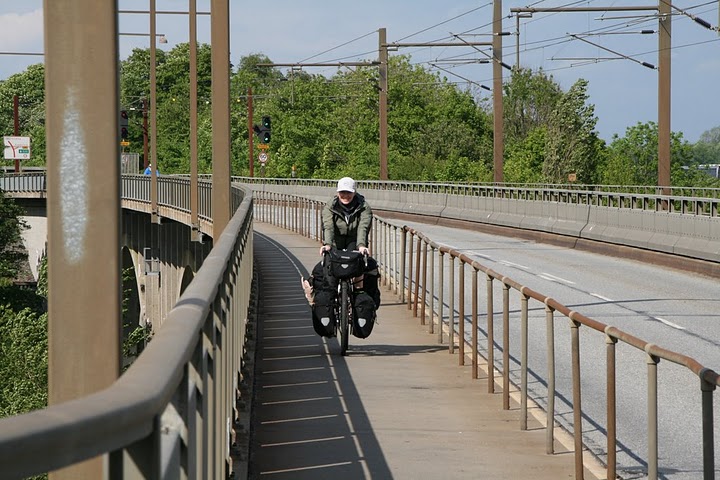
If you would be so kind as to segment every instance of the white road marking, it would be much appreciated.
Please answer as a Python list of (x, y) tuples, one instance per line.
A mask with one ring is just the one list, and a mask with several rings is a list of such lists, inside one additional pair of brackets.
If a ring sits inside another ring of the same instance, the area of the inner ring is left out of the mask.
[(520, 269), (528, 271), (530, 270), (530, 268), (526, 266), (507, 261), (503, 260), (497, 262), (503, 265)]
[(590, 293), (590, 295), (602, 300), (609, 302), (615, 302), (611, 299), (595, 293)]
[(537, 275), (537, 276), (546, 280), (573, 285), (576, 283), (547, 273), (541, 273)]
[(666, 325), (679, 330), (685, 330), (685, 328), (679, 325), (659, 317), (651, 317), (657, 320)]

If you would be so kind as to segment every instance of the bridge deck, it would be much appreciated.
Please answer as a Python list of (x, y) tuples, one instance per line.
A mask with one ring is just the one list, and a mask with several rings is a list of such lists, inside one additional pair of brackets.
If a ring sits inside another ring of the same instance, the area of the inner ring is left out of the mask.
[[(383, 305), (378, 312), (379, 323), (367, 340), (351, 338), (348, 357), (340, 357), (336, 339), (325, 340), (313, 333), (310, 310), (298, 281), (319, 260), (317, 243), (279, 228), (255, 222), (255, 256), (260, 279), (260, 303), (249, 478), (317, 479), (322, 478), (365, 479), (469, 478), (508, 479), (526, 478), (555, 480), (574, 477), (574, 456), (562, 445), (556, 445), (556, 455), (545, 454), (545, 430), (531, 420), (528, 431), (520, 431), (518, 405), (513, 403), (509, 411), (503, 411), (501, 394), (487, 394), (486, 379), (471, 380), (469, 367), (459, 367), (457, 356), (448, 354), (447, 346), (439, 344), (392, 293), (383, 289)], [(586, 478), (595, 478), (586, 470)]]

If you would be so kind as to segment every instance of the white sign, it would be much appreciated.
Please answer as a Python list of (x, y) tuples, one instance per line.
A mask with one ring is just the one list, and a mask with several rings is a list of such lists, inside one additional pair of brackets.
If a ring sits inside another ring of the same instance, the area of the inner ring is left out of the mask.
[(30, 159), (30, 137), (16, 137), (4, 136), (4, 159), (16, 159), (25, 160)]
[(260, 152), (258, 156), (259, 161), (264, 164), (268, 159), (268, 154), (264, 152)]

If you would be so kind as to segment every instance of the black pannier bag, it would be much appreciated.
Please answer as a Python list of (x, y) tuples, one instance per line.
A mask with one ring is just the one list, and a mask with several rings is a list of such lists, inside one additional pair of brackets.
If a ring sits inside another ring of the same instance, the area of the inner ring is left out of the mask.
[(327, 337), (331, 337), (335, 335), (335, 312), (333, 303), (335, 295), (333, 291), (327, 290), (317, 290), (314, 294), (314, 304), (312, 308), (312, 312), (313, 326), (316, 333), (321, 336)]
[(330, 249), (329, 254), (329, 273), (336, 278), (340, 279), (344, 279), (356, 277), (362, 275), (365, 269), (364, 257), (359, 251)]
[(365, 272), (363, 283), (363, 288), (372, 298), (375, 304), (376, 309), (380, 307), (381, 299), (379, 284), (380, 275), (378, 269), (377, 261), (371, 257), (368, 257), (368, 261), (366, 273)]
[(358, 292), (354, 295), (353, 302), (353, 320), (352, 332), (355, 337), (363, 339), (368, 337), (371, 333), (375, 322), (375, 303), (372, 297), (368, 294), (364, 292)]

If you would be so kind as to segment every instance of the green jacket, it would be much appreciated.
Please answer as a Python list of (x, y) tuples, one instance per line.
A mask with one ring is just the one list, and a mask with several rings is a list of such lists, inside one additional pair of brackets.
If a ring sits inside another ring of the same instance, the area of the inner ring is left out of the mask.
[(369, 235), (372, 224), (373, 215), (370, 206), (366, 203), (365, 198), (361, 195), (356, 193), (357, 205), (347, 216), (343, 212), (343, 207), (339, 204), (339, 200), (336, 195), (326, 203), (322, 213), (323, 237), (323, 244), (332, 246), (341, 249), (347, 248), (349, 244), (355, 242), (357, 248), (363, 246), (368, 247)]

